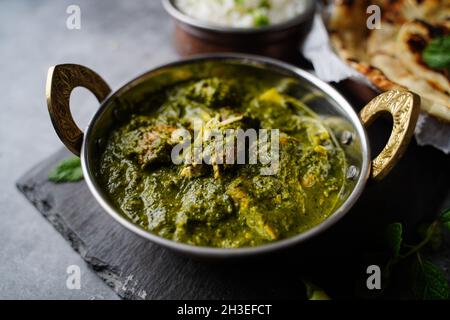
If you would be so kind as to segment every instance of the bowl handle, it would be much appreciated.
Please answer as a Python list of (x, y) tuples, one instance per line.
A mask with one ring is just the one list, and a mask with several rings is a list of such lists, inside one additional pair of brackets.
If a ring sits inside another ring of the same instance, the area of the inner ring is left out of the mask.
[(75, 123), (70, 110), (70, 95), (73, 89), (80, 86), (89, 90), (95, 95), (99, 102), (103, 101), (111, 91), (110, 87), (107, 84), (97, 73), (83, 66), (74, 64), (61, 64), (49, 68), (47, 77), (46, 90), (47, 105), (51, 120), (57, 134), (66, 147), (73, 153), (78, 156), (80, 155), (83, 138), (83, 133)]
[(371, 178), (375, 180), (381, 180), (390, 172), (397, 162), (402, 156), (406, 149), (413, 135), (420, 110), (420, 97), (412, 92), (399, 90), (393, 90), (383, 93), (375, 98), (361, 110), (360, 117), (363, 124), (367, 127), (382, 113), (390, 113), (393, 119), (393, 128), (389, 139), (385, 147), (376, 158), (372, 160), (371, 174)]

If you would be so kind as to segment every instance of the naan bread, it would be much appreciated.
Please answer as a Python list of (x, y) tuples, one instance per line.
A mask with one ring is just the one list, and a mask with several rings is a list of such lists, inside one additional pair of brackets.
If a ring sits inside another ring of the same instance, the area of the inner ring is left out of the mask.
[[(450, 122), (450, 79), (448, 71), (429, 68), (422, 59), (422, 52), (434, 38), (450, 34), (450, 0), (337, 0), (328, 23), (331, 40), (335, 49), (341, 57), (357, 70), (366, 76), (376, 87), (382, 90), (399, 89), (406, 88), (422, 96), (422, 109), (428, 113), (443, 120)], [(382, 19), (380, 29), (369, 30), (366, 25), (368, 15), (365, 10), (372, 4), (378, 5), (381, 9)]]

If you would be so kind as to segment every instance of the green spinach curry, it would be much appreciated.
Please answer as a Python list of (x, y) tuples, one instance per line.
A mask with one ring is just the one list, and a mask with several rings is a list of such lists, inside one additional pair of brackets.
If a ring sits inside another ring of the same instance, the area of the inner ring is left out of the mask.
[[(340, 194), (345, 184), (345, 156), (331, 132), (313, 112), (300, 100), (290, 96), (277, 87), (267, 87), (256, 79), (243, 77), (238, 79), (210, 78), (180, 83), (160, 91), (151, 102), (149, 108), (142, 108), (113, 130), (107, 142), (100, 161), (100, 170), (102, 182), (112, 201), (132, 222), (153, 233), (171, 240), (199, 246), (231, 248), (260, 245), (293, 236), (311, 228), (327, 218), (341, 202)], [(260, 175), (261, 164), (177, 165), (171, 161), (171, 151), (176, 142), (171, 137), (175, 130), (182, 128), (192, 131), (196, 120), (222, 128), (279, 129), (279, 169), (276, 175)]]

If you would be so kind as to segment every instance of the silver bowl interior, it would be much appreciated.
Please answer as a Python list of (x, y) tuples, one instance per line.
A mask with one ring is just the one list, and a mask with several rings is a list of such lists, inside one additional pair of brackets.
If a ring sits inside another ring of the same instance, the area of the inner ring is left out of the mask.
[[(166, 247), (195, 256), (208, 257), (220, 257), (243, 256), (266, 252), (289, 246), (306, 240), (331, 226), (345, 214), (360, 196), (369, 175), (370, 153), (366, 133), (357, 115), (347, 101), (335, 89), (308, 73), (293, 66), (270, 59), (246, 55), (218, 55), (193, 58), (166, 65), (148, 72), (131, 81), (108, 97), (102, 104), (90, 123), (85, 133), (81, 156), (84, 173), (89, 188), (102, 207), (115, 219), (127, 228), (143, 237)], [(319, 225), (299, 235), (262, 246), (233, 249), (199, 247), (180, 243), (160, 237), (145, 230), (129, 221), (113, 204), (99, 182), (98, 167), (100, 156), (111, 129), (130, 114), (147, 98), (165, 87), (188, 80), (214, 76), (237, 77), (241, 71), (254, 73), (257, 77), (270, 78), (274, 86), (283, 86), (290, 95), (300, 98), (310, 97), (307, 105), (321, 116), (335, 134), (337, 141), (346, 152), (348, 167), (352, 166), (354, 175), (348, 179), (346, 188), (342, 194), (342, 202), (335, 212)], [(351, 133), (351, 143), (342, 143), (342, 132)]]

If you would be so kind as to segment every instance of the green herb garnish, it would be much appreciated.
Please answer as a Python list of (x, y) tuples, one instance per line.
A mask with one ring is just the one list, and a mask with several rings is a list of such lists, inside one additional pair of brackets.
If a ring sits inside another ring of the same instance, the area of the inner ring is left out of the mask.
[(418, 259), (417, 263), (414, 268), (414, 274), (413, 287), (416, 297), (422, 298), (424, 300), (448, 300), (450, 297), (450, 289), (445, 275), (441, 268), (436, 265), (430, 261), (426, 260)]
[(450, 208), (449, 208), (442, 213), (440, 217), (440, 221), (449, 231), (450, 229)]
[(265, 26), (269, 25), (270, 23), (268, 16), (264, 14), (259, 13), (254, 16), (254, 26), (258, 27)]
[(385, 276), (389, 277), (393, 274), (392, 270), (395, 268), (403, 268), (408, 265), (412, 271), (412, 278), (410, 281), (412, 291), (416, 298), (427, 300), (445, 299), (444, 300), (450, 299), (450, 286), (442, 269), (429, 260), (423, 258), (425, 248), (426, 249), (437, 251), (442, 243), (442, 235), (443, 229), (450, 229), (450, 209), (447, 209), (434, 221), (430, 224), (424, 226), (419, 232), (422, 236), (422, 240), (418, 244), (411, 245), (404, 243), (402, 238), (403, 228), (400, 223), (395, 223), (388, 226), (385, 231), (385, 238), (387, 246), (392, 250), (392, 254), (385, 268)]
[(80, 158), (76, 157), (72, 157), (67, 159), (63, 160), (55, 167), (50, 171), (48, 176), (49, 180), (56, 183), (69, 182), (74, 182), (79, 181), (83, 179), (83, 175), (82, 171)]
[(446, 36), (444, 37), (439, 37), (432, 40), (428, 45), (423, 52), (422, 57), (425, 62), (429, 67), (437, 69), (450, 69), (450, 36)]
[(402, 224), (398, 223), (389, 224), (385, 231), (385, 241), (387, 245), (392, 251), (394, 257), (398, 257), (400, 253), (400, 250), (402, 242), (402, 233), (403, 231)]

